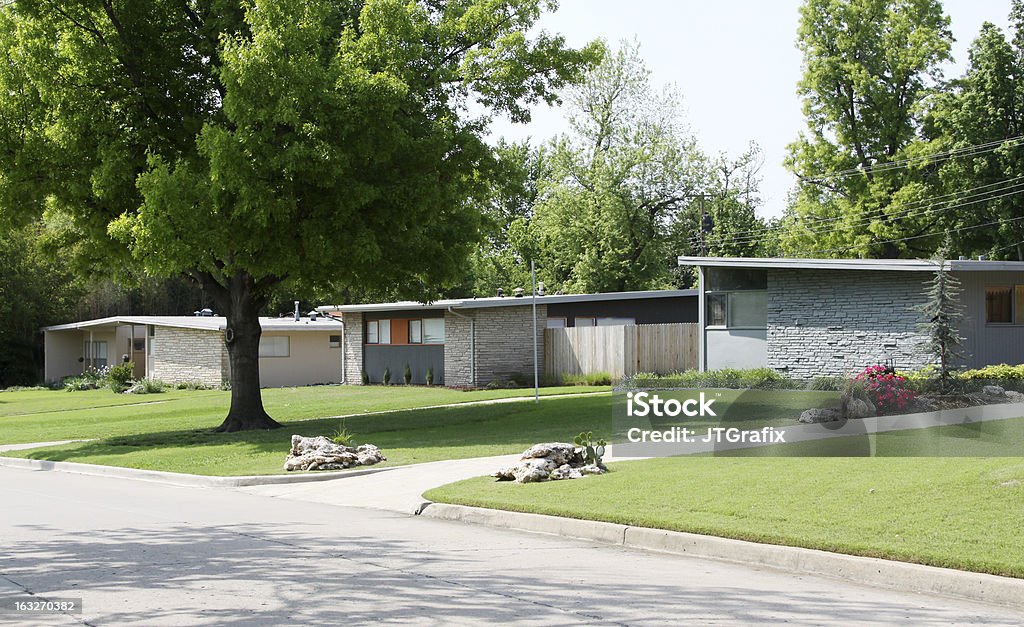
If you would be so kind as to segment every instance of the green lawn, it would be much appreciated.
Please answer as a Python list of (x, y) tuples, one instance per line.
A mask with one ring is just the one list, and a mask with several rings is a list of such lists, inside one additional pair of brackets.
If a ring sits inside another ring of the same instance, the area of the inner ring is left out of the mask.
[[(345, 418), (345, 428), (356, 434), (356, 441), (374, 443), (382, 448), (391, 465), (516, 453), (539, 441), (566, 440), (586, 429), (607, 437), (611, 431), (610, 394), (544, 399), (541, 403), (521, 402), (398, 411)], [(329, 435), (342, 425), (339, 419), (293, 421), (278, 430), (219, 434), (206, 429), (178, 429), (163, 427), (177, 419), (179, 424), (216, 424), (216, 420), (200, 419), (189, 411), (190, 404), (168, 404), (115, 408), (137, 412), (136, 429), (149, 428), (148, 432), (108, 437), (95, 441), (6, 453), (12, 456), (121, 466), (208, 475), (283, 474), (282, 464), (289, 448), (291, 435)], [(109, 408), (82, 410), (86, 416), (115, 411)], [(435, 404), (438, 398), (431, 396), (435, 403), (428, 403), (426, 397), (406, 398), (406, 404), (415, 399), (422, 405)], [(279, 418), (286, 414), (280, 403), (270, 411)], [(71, 424), (82, 419), (76, 412), (67, 412)], [(67, 439), (67, 432), (57, 431), (50, 438)], [(373, 396), (381, 405), (399, 401)], [(114, 423), (119, 430), (132, 427), (120, 421)], [(298, 396), (291, 398), (296, 407), (300, 406)]]
[[(229, 404), (229, 393), (222, 391), (190, 391), (174, 390), (159, 394), (139, 395), (116, 394), (105, 389), (74, 392), (44, 390), (0, 392), (0, 444), (8, 444), (109, 437), (217, 427), (223, 419)], [(515, 389), (463, 391), (440, 387), (398, 386), (314, 386), (294, 388), (274, 388), (262, 390), (267, 411), (281, 423), (314, 418), (532, 395), (532, 390)], [(608, 387), (580, 387), (542, 387), (541, 395), (608, 391)]]
[[(892, 559), (1024, 578), (1024, 457), (761, 457), (755, 456), (850, 451), (836, 438), (831, 451), (820, 443), (797, 443), (740, 453), (754, 457), (676, 457), (612, 464), (610, 474), (583, 480), (521, 485), (478, 478), (444, 486), (425, 494), (434, 501), (597, 520)], [(1019, 454), (1024, 437), (1023, 418), (996, 422), (983, 428), (958, 426), (878, 434), (869, 438), (876, 452), (891, 455), (977, 455), (994, 450), (1010, 450), (1013, 439)]]

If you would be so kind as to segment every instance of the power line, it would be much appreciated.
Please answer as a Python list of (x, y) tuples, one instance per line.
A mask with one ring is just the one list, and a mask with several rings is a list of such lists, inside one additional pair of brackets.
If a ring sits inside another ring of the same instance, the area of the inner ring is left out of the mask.
[[(932, 214), (1000, 198), (1024, 192), (1024, 176), (997, 183), (1003, 187), (960, 196), (954, 204), (945, 204), (935, 201), (952, 196), (959, 196), (960, 192), (913, 202), (902, 206), (907, 208), (895, 213), (884, 216), (885, 221), (890, 222), (919, 218)], [(839, 228), (850, 229), (866, 226), (879, 219), (874, 217), (865, 217), (847, 224), (829, 226), (820, 224), (815, 228), (805, 227), (800, 233), (814, 235), (835, 230)], [(781, 229), (782, 225), (767, 228), (760, 232), (750, 231), (751, 235), (738, 234), (728, 239), (728, 243), (741, 244), (756, 241), (769, 232)], [(981, 190), (986, 187), (992, 187), (998, 184), (991, 184), (967, 191)], [(841, 216), (830, 221), (846, 219)], [(1020, 181), (1009, 185), (1002, 184)], [(1002, 194), (997, 192), (1008, 192)]]
[(891, 170), (905, 168), (923, 162), (939, 162), (958, 157), (975, 155), (993, 151), (1007, 144), (1014, 146), (1019, 145), (1024, 139), (1024, 135), (1007, 138), (963, 147), (889, 162), (881, 162), (874, 165), (857, 167), (811, 177), (800, 177), (807, 181), (820, 183), (831, 180), (866, 174), (869, 171), (873, 173), (883, 173)]
[(1019, 221), (1024, 220), (1024, 216), (1010, 219), (993, 221), (982, 224), (950, 230), (937, 231), (925, 234), (885, 240), (875, 240), (865, 243), (830, 249), (822, 249), (806, 251), (811, 254), (840, 252), (872, 245), (891, 243), (896, 243), (940, 235), (947, 233), (957, 233), (999, 224), (1007, 224)]

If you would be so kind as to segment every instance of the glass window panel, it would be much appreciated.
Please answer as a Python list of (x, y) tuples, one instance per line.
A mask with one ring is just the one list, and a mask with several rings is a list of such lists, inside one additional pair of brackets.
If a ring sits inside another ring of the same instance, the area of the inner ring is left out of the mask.
[(589, 327), (596, 326), (596, 318), (592, 317), (576, 317), (574, 322), (576, 327)]
[(391, 344), (392, 337), (391, 336), (391, 320), (381, 320), (377, 322), (379, 323), (378, 340), (378, 344)]
[(341, 343), (341, 335), (329, 335), (329, 347), (334, 348), (340, 347)]
[(597, 326), (631, 326), (636, 325), (635, 318), (628, 317), (601, 317), (597, 319)]
[(1017, 285), (1015, 289), (1014, 316), (1016, 324), (1024, 324), (1024, 285)]
[(767, 328), (767, 291), (747, 291), (743, 292), (731, 292), (728, 296), (728, 324), (729, 328), (738, 327)]
[(549, 317), (547, 320), (547, 328), (566, 328), (566, 317)]
[(1009, 287), (991, 287), (986, 288), (985, 301), (986, 323), (1008, 323), (1012, 322), (1012, 295), (1013, 289)]
[(289, 336), (267, 336), (260, 339), (259, 352), (259, 357), (289, 357)]
[(415, 344), (422, 343), (423, 340), (422, 335), (422, 320), (409, 320), (409, 342)]
[(369, 321), (367, 325), (367, 338), (366, 342), (370, 344), (374, 344), (378, 343), (379, 339), (379, 328), (378, 321)]
[(445, 340), (444, 318), (427, 318), (422, 320), (423, 326), (423, 343), (432, 344), (443, 344)]
[(729, 296), (725, 294), (706, 294), (706, 326), (726, 326), (726, 304)]
[(706, 284), (705, 288), (709, 291), (763, 290), (767, 290), (767, 271), (763, 269), (741, 268), (724, 268), (708, 267), (705, 274)]

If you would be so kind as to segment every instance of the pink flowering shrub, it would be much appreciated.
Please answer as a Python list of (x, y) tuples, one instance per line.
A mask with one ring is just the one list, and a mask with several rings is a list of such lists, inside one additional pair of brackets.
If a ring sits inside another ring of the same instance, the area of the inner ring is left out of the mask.
[(874, 365), (866, 368), (856, 376), (855, 380), (861, 382), (870, 399), (875, 406), (878, 414), (897, 413), (909, 407), (916, 397), (916, 393), (908, 388), (906, 379), (896, 373), (893, 369), (878, 365)]

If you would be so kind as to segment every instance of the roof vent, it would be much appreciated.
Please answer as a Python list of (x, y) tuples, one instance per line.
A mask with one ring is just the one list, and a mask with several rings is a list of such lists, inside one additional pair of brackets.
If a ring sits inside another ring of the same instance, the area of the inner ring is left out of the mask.
[(200, 317), (202, 316), (202, 312), (199, 310), (197, 310), (192, 314), (196, 317)]
[(503, 298), (504, 297), (504, 293), (503, 289), (499, 287), (496, 292), (496, 296), (499, 298)]
[(959, 261), (964, 261), (966, 260), (966, 256), (964, 255), (960, 255), (959, 257)]
[(987, 259), (986, 255), (979, 255), (978, 258), (979, 261), (984, 261)]
[(308, 315), (309, 319), (310, 322), (314, 322), (317, 320), (318, 312), (315, 310), (311, 310)]
[(538, 282), (537, 287), (537, 292), (536, 292), (538, 296), (544, 296), (545, 294), (545, 286), (543, 282), (541, 281), (542, 282)]
[(212, 317), (214, 316), (214, 312), (209, 308), (205, 308), (200, 311), (201, 316), (204, 317)]
[(515, 298), (522, 298), (524, 294), (524, 289), (519, 287), (513, 289), (513, 294)]
[(300, 301), (295, 300), (294, 303), (294, 321), (299, 322), (301, 318), (300, 309), (299, 310)]

